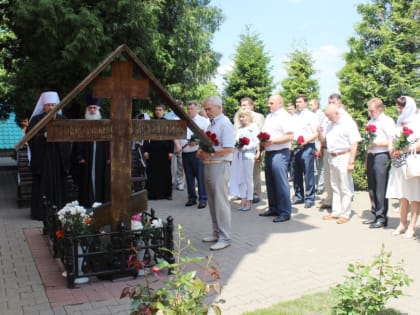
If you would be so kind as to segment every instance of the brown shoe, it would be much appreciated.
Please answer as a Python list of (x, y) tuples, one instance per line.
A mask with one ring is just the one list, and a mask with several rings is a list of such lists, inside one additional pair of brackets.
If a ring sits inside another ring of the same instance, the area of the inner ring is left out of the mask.
[(350, 220), (349, 218), (341, 217), (337, 219), (336, 223), (338, 224), (342, 224), (346, 223)]
[(324, 220), (334, 220), (338, 219), (338, 217), (331, 215), (326, 215), (321, 218)]

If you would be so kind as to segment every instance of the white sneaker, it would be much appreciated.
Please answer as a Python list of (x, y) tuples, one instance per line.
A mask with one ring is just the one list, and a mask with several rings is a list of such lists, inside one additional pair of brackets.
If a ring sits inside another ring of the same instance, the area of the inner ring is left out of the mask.
[(209, 243), (217, 242), (218, 241), (218, 237), (214, 236), (206, 236), (208, 237), (204, 237), (202, 240), (202, 242)]
[(230, 243), (223, 241), (218, 241), (218, 242), (210, 247), (211, 248), (209, 249), (214, 251), (223, 249), (231, 245), (230, 244)]

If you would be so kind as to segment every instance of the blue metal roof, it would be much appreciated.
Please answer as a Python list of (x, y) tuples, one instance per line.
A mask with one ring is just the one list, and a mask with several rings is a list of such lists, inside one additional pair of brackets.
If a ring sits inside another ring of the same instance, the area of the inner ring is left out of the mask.
[(17, 143), (23, 136), (23, 132), (21, 128), (16, 124), (15, 119), (15, 113), (10, 113), (9, 118), (5, 120), (0, 120), (0, 150), (6, 150), (13, 149)]

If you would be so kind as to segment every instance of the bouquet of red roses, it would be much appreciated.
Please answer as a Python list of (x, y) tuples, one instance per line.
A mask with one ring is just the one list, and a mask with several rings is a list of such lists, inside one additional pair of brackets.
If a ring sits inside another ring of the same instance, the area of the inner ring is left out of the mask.
[(249, 144), (250, 143), (250, 139), (246, 137), (241, 137), (241, 139), (240, 137), (236, 143), (235, 142), (235, 147), (239, 149), (242, 149), (244, 146)]
[[(206, 131), (207, 138), (208, 136), (215, 146), (218, 146), (220, 143), (218, 139), (217, 140), (217, 135), (208, 130), (209, 131)], [(213, 146), (206, 145), (202, 142), (200, 142), (199, 145), (200, 149), (203, 151), (210, 153), (214, 153), (215, 151), (213, 147)]]
[(371, 146), (373, 142), (377, 135), (376, 133), (377, 129), (375, 125), (372, 124), (368, 124), (365, 128), (365, 132), (363, 136), (365, 142), (367, 147)]
[(413, 131), (407, 127), (404, 126), (399, 136), (395, 137), (393, 141), (393, 147), (397, 150), (402, 152), (406, 146), (410, 145), (410, 141), (408, 141), (408, 137), (413, 133)]
[(265, 142), (270, 140), (270, 134), (269, 134), (266, 132), (260, 132), (257, 136), (257, 137), (261, 143)]

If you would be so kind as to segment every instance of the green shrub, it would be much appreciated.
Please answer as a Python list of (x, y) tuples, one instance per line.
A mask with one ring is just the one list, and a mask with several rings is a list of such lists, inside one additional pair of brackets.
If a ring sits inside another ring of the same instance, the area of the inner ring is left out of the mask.
[[(163, 314), (168, 315), (204, 315), (208, 313), (209, 306), (205, 303), (204, 298), (212, 291), (220, 294), (221, 289), (219, 283), (213, 281), (219, 278), (219, 274), (216, 268), (212, 264), (212, 257), (210, 256), (205, 267), (204, 280), (200, 279), (195, 270), (186, 270), (190, 264), (203, 262), (203, 257), (184, 257), (185, 251), (194, 249), (189, 240), (186, 240), (182, 231), (182, 227), (178, 225), (178, 240), (174, 243), (175, 250), (161, 249), (171, 253), (175, 259), (175, 263), (169, 263), (162, 259), (158, 259), (159, 264), (150, 268), (157, 278), (161, 280), (159, 273), (163, 270), (170, 270), (171, 274), (161, 288), (154, 290), (151, 286), (148, 276), (145, 277), (146, 285), (138, 285), (134, 287), (128, 287), (124, 288), (121, 294), (121, 298), (128, 297), (131, 299), (131, 315), (159, 315)], [(215, 302), (211, 307), (215, 314), (221, 314), (221, 310)], [(224, 301), (219, 300), (220, 303)]]
[(359, 263), (349, 265), (348, 270), (352, 275), (346, 277), (344, 283), (338, 285), (334, 290), (339, 302), (333, 308), (336, 314), (357, 315), (375, 315), (384, 310), (387, 302), (391, 298), (396, 298), (403, 294), (401, 288), (406, 285), (409, 285), (412, 281), (404, 271), (403, 266), (403, 260), (393, 266), (390, 262), (391, 253), (385, 252), (384, 245), (382, 245), (381, 252), (374, 260), (371, 265), (366, 265)]

